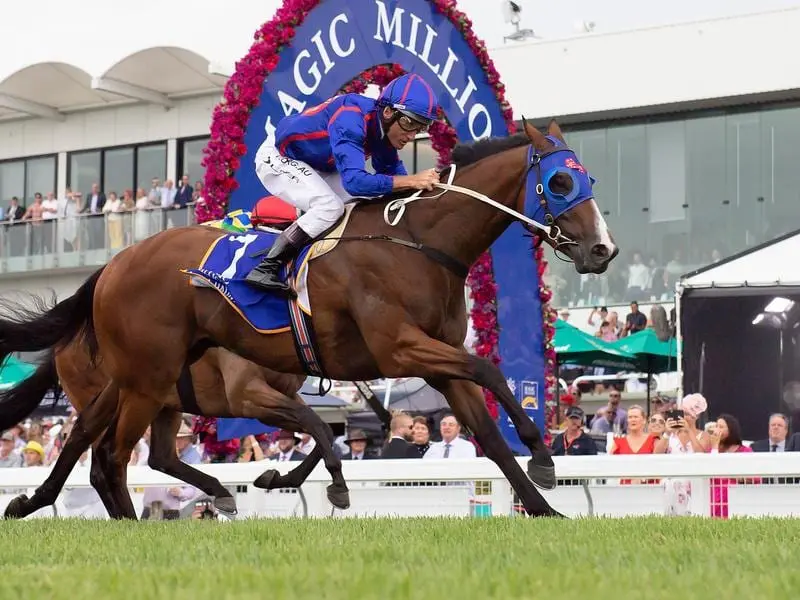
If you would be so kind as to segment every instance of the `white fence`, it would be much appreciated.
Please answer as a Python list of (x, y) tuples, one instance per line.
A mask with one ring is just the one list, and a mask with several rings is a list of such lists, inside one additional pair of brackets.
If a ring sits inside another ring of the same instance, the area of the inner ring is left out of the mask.
[[(675, 507), (674, 483), (691, 492), (689, 501), (681, 505), (688, 514), (703, 516), (800, 516), (800, 453), (758, 453), (750, 454), (555, 457), (559, 486), (554, 490), (543, 493), (552, 506), (568, 516), (615, 516), (664, 514), (667, 506)], [(344, 511), (333, 508), (327, 500), (325, 490), (331, 478), (320, 464), (300, 490), (262, 491), (249, 484), (266, 469), (275, 468), (284, 473), (297, 464), (266, 461), (237, 464), (202, 464), (199, 469), (216, 477), (237, 495), (240, 517), (316, 516), (362, 517), (367, 516), (507, 516), (520, 513), (512, 491), (499, 469), (486, 458), (467, 460), (375, 460), (343, 463), (343, 472), (350, 488), (351, 507)], [(47, 477), (49, 467), (0, 469), (0, 511), (20, 490), (29, 493)], [(175, 486), (176, 480), (145, 467), (129, 467), (128, 480), (137, 510), (140, 514), (144, 486)], [(67, 481), (67, 488), (89, 487), (88, 468), (76, 468)], [(47, 517), (70, 514), (63, 505), (64, 493), (55, 506), (40, 510), (31, 517)], [(520, 465), (525, 468), (526, 458), (519, 458)]]

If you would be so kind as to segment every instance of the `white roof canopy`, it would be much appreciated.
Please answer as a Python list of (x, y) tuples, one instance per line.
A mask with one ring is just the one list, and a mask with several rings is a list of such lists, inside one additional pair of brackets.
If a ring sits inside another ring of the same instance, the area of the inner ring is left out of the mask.
[(766, 294), (788, 288), (797, 288), (800, 294), (800, 231), (795, 231), (764, 244), (747, 250), (718, 263), (682, 276), (679, 286), (692, 295)]

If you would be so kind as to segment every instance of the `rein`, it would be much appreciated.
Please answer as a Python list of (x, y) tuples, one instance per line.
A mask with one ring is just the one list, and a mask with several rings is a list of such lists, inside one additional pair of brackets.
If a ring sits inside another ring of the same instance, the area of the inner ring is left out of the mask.
[[(437, 199), (449, 192), (465, 195), (506, 213), (521, 223), (537, 240), (536, 246), (545, 237), (553, 244), (557, 257), (562, 246), (578, 244), (563, 233), (555, 222), (544, 195), (541, 173), (541, 159), (546, 156), (566, 149), (559, 148), (540, 154), (533, 149), (530, 162), (526, 162), (526, 169), (515, 194), (515, 198), (521, 194), (531, 168), (536, 169), (537, 183), (535, 191), (540, 205), (544, 213), (546, 225), (535, 220), (476, 191), (452, 184), (457, 168), (453, 163), (446, 168), (450, 170), (446, 183), (437, 182), (433, 186), (443, 191), (435, 194), (422, 196), (424, 190), (418, 190), (410, 196), (389, 201), (384, 210), (384, 221), (391, 227), (396, 227), (404, 215), (407, 205), (422, 199), (429, 200)], [(441, 251), (426, 245), (386, 235), (364, 235), (333, 238), (342, 241), (386, 241), (417, 250), (449, 270), (459, 277), (465, 279), (470, 271), (468, 266)]]

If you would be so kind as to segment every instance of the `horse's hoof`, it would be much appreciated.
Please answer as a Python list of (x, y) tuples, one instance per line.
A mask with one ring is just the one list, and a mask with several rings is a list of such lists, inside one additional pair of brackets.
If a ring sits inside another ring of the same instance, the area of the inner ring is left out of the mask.
[(231, 496), (226, 496), (224, 497), (216, 497), (214, 501), (214, 505), (217, 510), (222, 512), (229, 516), (234, 516), (238, 513), (235, 498)]
[(14, 499), (8, 504), (4, 514), (4, 519), (20, 519), (28, 515), (25, 509), (25, 505), (29, 502), (29, 498), (24, 493)]
[(280, 473), (276, 470), (272, 469), (267, 471), (261, 475), (254, 481), (253, 485), (258, 488), (263, 489), (269, 490), (274, 489), (278, 487), (275, 482), (276, 479), (280, 477)]
[(332, 484), (327, 487), (327, 496), (332, 505), (338, 509), (345, 510), (350, 507), (349, 490), (345, 487), (343, 488), (334, 484)]
[(527, 470), (528, 476), (534, 485), (539, 488), (545, 490), (552, 490), (556, 488), (557, 483), (554, 465), (546, 465), (536, 464), (535, 457), (528, 461)]

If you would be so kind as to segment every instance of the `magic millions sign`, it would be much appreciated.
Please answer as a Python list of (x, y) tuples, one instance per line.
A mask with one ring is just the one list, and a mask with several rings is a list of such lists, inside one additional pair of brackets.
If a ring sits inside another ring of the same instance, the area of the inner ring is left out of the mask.
[[(227, 146), (244, 144), (244, 154), (226, 166), (232, 168), (236, 186), (226, 187), (223, 193), (228, 199), (228, 210), (249, 209), (267, 193), (255, 173), (255, 153), (268, 136), (274, 136), (277, 123), (286, 116), (306, 110), (339, 93), (350, 82), (375, 66), (394, 64), (423, 77), (432, 88), (447, 119), (461, 142), (507, 135), (507, 124), (493, 84), (467, 40), (477, 42), (469, 31), (464, 32), (429, 0), (320, 0), (285, 0), (285, 6), (304, 7), (308, 11), (278, 54), (268, 55), (269, 69), (256, 105), (251, 107), (244, 132), (236, 125), (237, 134), (228, 133)], [(497, 287), (497, 318), (500, 327), (498, 345), (502, 369), (520, 404), (541, 429), (544, 425), (544, 372), (542, 307), (538, 293), (539, 279), (536, 265), (530, 258), (530, 243), (519, 223), (515, 223), (493, 244), (494, 282)], [(510, 420), (501, 409), (499, 425), (513, 450), (526, 455)], [(237, 74), (248, 73), (238, 85), (250, 84), (254, 71), (243, 64)], [(211, 155), (210, 170), (219, 169), (218, 161)], [(286, 29), (272, 30), (271, 38), (280, 37)], [(236, 113), (242, 107), (228, 107)], [(434, 0), (444, 5), (449, 0)]]
[(377, 65), (391, 63), (399, 64), (408, 72), (418, 73), (431, 85), (449, 122), (461, 141), (508, 134), (502, 110), (480, 64), (462, 35), (445, 15), (439, 14), (428, 0), (364, 0), (346, 3), (339, 0), (321, 1), (297, 30), (290, 46), (281, 51), (278, 64), (267, 78), (259, 104), (252, 112), (245, 135), (246, 154), (241, 161), (242, 167), (237, 174), (238, 188), (231, 196), (230, 207), (249, 209), (265, 192), (253, 169), (255, 152), (267, 136), (274, 135), (276, 124), (282, 117), (302, 111), (334, 95), (346, 84), (365, 70)]

